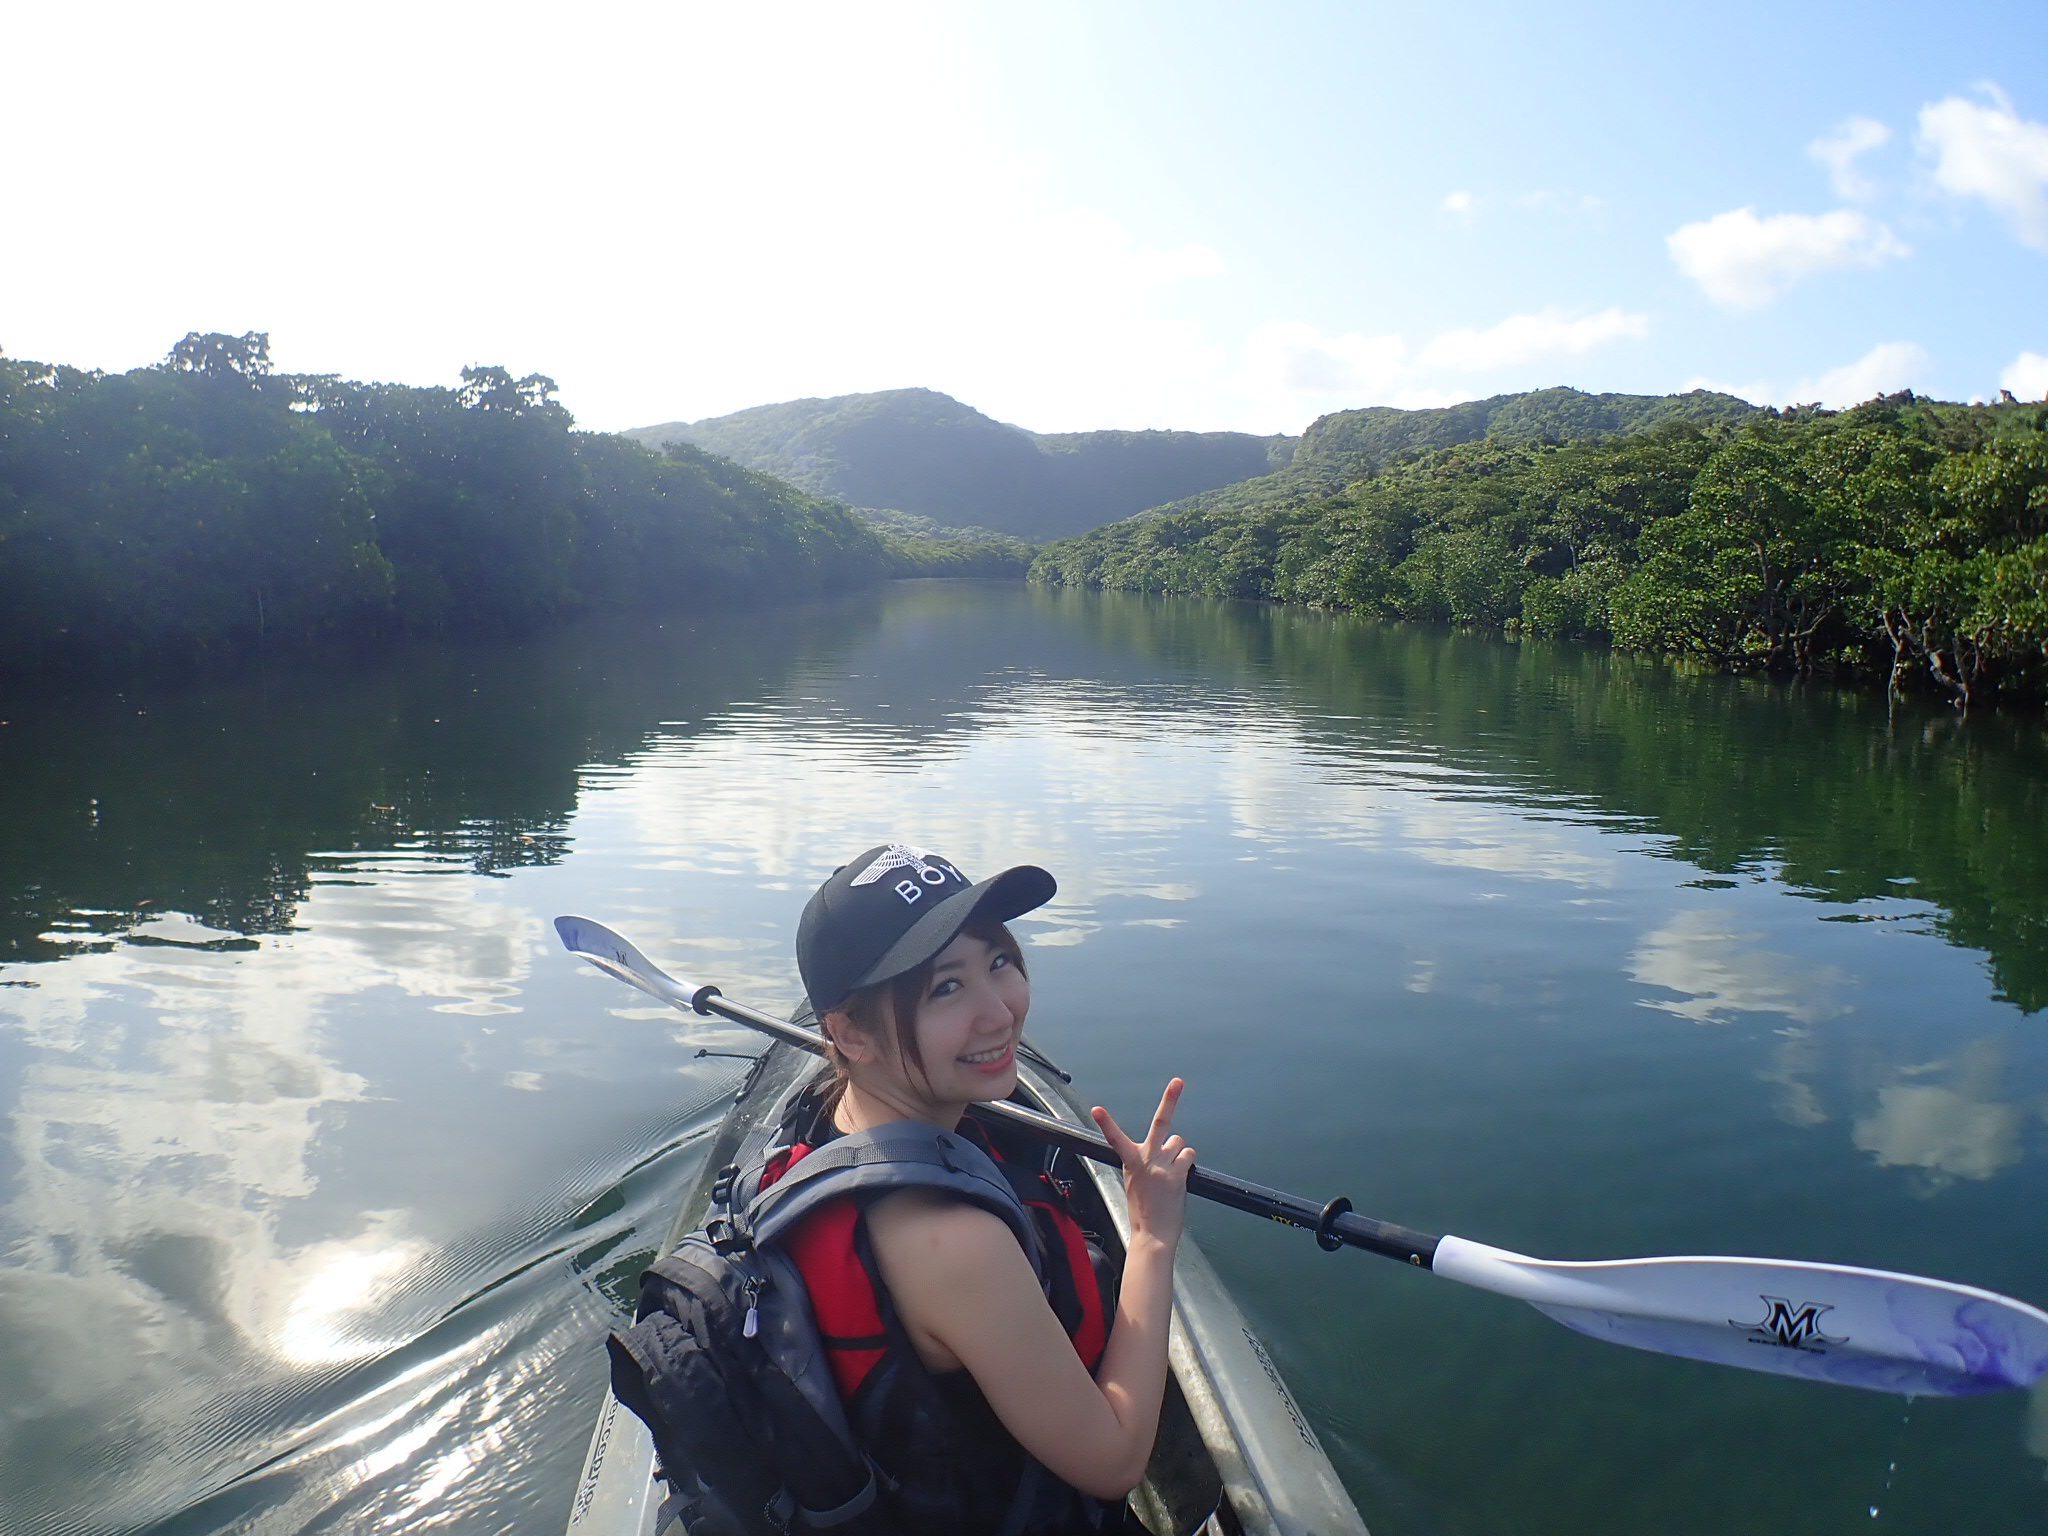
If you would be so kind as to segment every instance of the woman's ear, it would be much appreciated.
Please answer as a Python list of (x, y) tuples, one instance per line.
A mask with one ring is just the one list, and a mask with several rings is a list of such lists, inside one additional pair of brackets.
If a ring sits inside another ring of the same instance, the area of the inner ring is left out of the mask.
[(864, 1033), (845, 1010), (834, 1009), (825, 1013), (820, 1021), (822, 1029), (842, 1058), (850, 1062), (863, 1062), (870, 1045)]

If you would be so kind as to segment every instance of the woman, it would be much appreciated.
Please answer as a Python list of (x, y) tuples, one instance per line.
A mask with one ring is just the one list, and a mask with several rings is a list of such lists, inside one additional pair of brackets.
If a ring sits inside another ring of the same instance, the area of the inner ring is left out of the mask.
[[(1121, 1499), (1141, 1481), (1156, 1433), (1166, 1376), (1172, 1269), (1195, 1152), (1170, 1127), (1183, 1083), (1169, 1082), (1144, 1140), (1132, 1140), (1101, 1107), (1092, 1116), (1122, 1161), (1132, 1229), (1109, 1318), (1056, 1182), (1004, 1168), (1036, 1211), (1041, 1238), (1035, 1262), (1014, 1225), (987, 1208), (928, 1189), (900, 1189), (816, 1213), (791, 1241), (863, 1448), (898, 1482), (912, 1524), (920, 1507), (995, 1530), (1092, 1531), (1119, 1528)], [(1004, 923), (1049, 901), (1057, 887), (1046, 870), (1022, 865), (976, 885), (935, 854), (893, 843), (869, 851), (834, 873), (807, 903), (796, 944), (805, 989), (830, 1043), (831, 1076), (799, 1109), (795, 1158), (824, 1140), (912, 1120), (972, 1138), (968, 1104), (1006, 1098), (1017, 1085), (1015, 1057), (1031, 998), (1022, 953)], [(845, 1334), (859, 1316), (882, 1319), (881, 1333)]]

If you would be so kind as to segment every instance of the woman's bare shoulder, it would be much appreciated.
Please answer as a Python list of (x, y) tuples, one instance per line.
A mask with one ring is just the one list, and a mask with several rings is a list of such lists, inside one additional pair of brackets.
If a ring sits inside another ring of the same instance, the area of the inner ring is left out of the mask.
[(1038, 1286), (1031, 1265), (1010, 1227), (991, 1210), (931, 1190), (902, 1190), (881, 1198), (868, 1211), (868, 1223), (879, 1271), (925, 1365), (938, 1372), (963, 1366), (974, 1339), (995, 1333), (1016, 1334), (1018, 1321), (1041, 1312), (1053, 1335), (1063, 1338)]
[(997, 1214), (983, 1207), (934, 1190), (908, 1189), (893, 1192), (875, 1201), (867, 1213), (871, 1233), (880, 1250), (903, 1257), (975, 1266), (1006, 1260), (1013, 1253), (1020, 1262), (1024, 1256), (1012, 1230)]

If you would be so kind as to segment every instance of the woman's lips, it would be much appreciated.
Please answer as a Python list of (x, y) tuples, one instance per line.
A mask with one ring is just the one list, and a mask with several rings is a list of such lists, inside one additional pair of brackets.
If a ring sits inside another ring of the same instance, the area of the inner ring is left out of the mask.
[(960, 1058), (960, 1063), (970, 1070), (988, 1074), (999, 1072), (1011, 1065), (1014, 1060), (1015, 1043), (1011, 1042), (1002, 1047), (997, 1055), (988, 1060), (982, 1061)]

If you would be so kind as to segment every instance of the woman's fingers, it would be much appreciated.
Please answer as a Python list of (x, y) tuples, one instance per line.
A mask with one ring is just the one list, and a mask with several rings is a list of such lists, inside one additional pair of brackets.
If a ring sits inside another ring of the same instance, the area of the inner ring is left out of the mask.
[(1169, 1131), (1174, 1113), (1184, 1087), (1184, 1081), (1176, 1076), (1167, 1084), (1153, 1118), (1147, 1144), (1153, 1146), (1159, 1145)]
[(1123, 1160), (1127, 1162), (1140, 1150), (1121, 1129), (1108, 1110), (1100, 1105), (1091, 1109), (1091, 1115), (1113, 1151)]
[(1183, 1137), (1171, 1131), (1171, 1121), (1184, 1087), (1184, 1081), (1176, 1076), (1166, 1086), (1144, 1143), (1134, 1142), (1104, 1107), (1096, 1106), (1091, 1111), (1091, 1116), (1130, 1176), (1135, 1176), (1144, 1170), (1184, 1172), (1194, 1164), (1194, 1153)]

